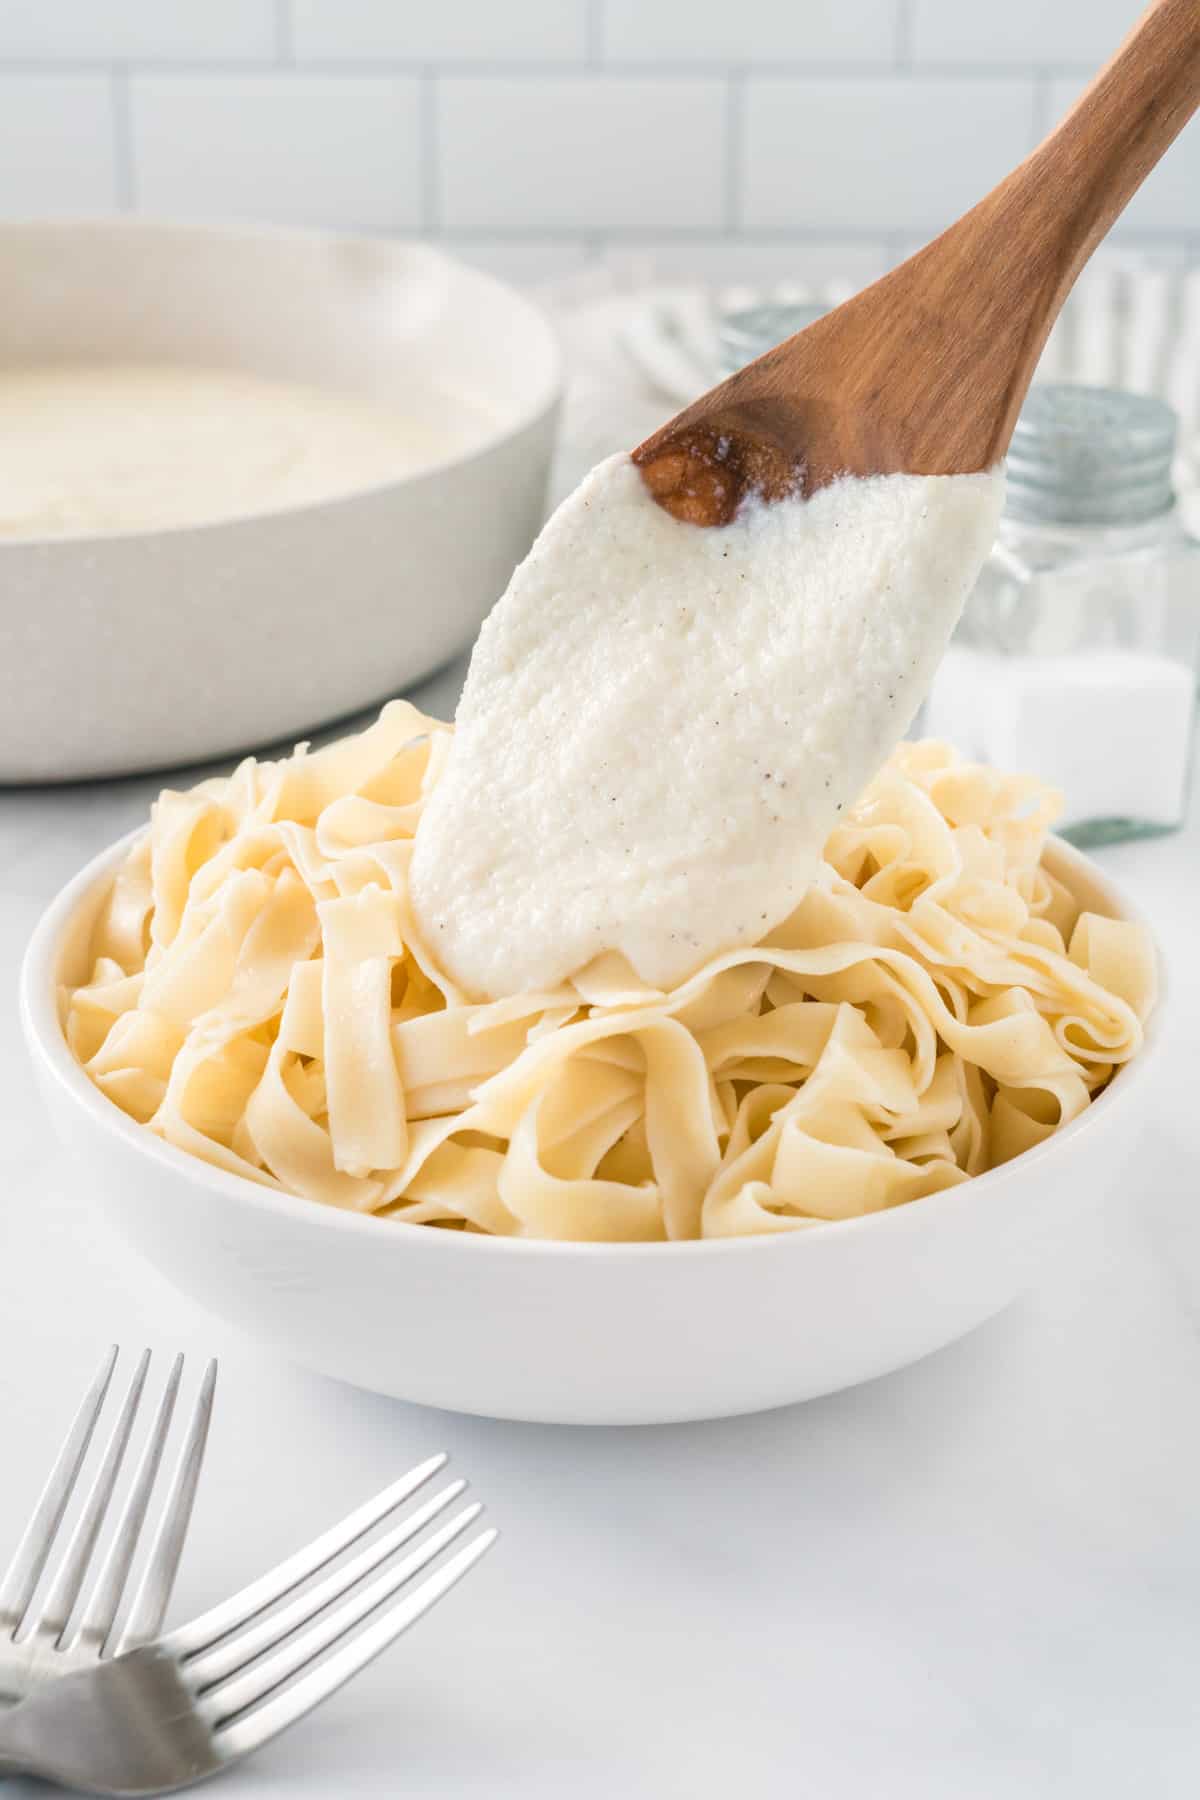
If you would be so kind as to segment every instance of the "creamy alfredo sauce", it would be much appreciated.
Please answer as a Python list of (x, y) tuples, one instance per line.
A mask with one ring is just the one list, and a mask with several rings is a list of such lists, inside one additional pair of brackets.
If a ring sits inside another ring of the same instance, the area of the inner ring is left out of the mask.
[(1002, 471), (970, 476), (845, 478), (811, 497), (749, 507), (726, 528), (681, 524), (652, 502), (633, 462), (623, 454), (600, 464), (552, 517), (484, 625), (471, 663), (448, 765), (419, 825), (410, 873), (415, 916), (442, 964), (473, 996), (545, 989), (607, 950), (622, 952), (645, 982), (670, 987), (718, 951), (757, 940), (788, 913), (814, 875), (827, 834), (909, 726), (993, 538), (1004, 492)]
[(341, 391), (212, 367), (168, 364), (64, 363), (0, 368), (0, 537), (45, 537), (153, 529), (218, 520), (317, 501), (396, 478), (460, 448), (487, 422), (426, 392), (389, 406)]

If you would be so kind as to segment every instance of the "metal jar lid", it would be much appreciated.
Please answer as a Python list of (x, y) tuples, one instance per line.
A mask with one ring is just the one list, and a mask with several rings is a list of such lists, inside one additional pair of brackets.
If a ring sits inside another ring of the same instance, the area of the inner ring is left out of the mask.
[(1174, 502), (1171, 472), (1176, 445), (1177, 417), (1160, 399), (1110, 388), (1049, 384), (1032, 388), (1014, 432), (1007, 460), (1008, 483), (1006, 509), (1009, 516), (1022, 521), (1068, 525), (1117, 526), (1144, 522), (1170, 509)]
[(826, 304), (777, 301), (725, 311), (717, 320), (719, 374), (724, 378), (735, 373), (775, 346), (824, 316), (831, 309)]

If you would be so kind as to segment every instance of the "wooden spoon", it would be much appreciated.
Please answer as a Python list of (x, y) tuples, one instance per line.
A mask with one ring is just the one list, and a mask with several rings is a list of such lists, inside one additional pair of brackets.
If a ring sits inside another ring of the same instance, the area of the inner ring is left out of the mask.
[(989, 468), (1004, 455), (1049, 330), (1087, 258), (1200, 103), (1200, 0), (1156, 0), (1058, 128), (1012, 174), (940, 237), (872, 286), (708, 392), (650, 437), (633, 453), (653, 497), (677, 518), (700, 524), (727, 523), (747, 494), (811, 493), (843, 474), (975, 472)]

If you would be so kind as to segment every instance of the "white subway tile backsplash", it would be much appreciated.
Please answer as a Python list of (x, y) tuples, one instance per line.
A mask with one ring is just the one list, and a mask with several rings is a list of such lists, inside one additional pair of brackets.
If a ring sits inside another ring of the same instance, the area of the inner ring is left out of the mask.
[[(1116, 273), (1155, 270), (1174, 274), (1196, 266), (1196, 254), (1183, 239), (1167, 235), (1156, 237), (1139, 234), (1122, 236), (1118, 225), (1116, 236), (1104, 240), (1089, 260), (1087, 267), (1089, 282), (1102, 271)], [(923, 234), (898, 246), (895, 261), (899, 262), (921, 250), (930, 240)]]
[(9, 218), (96, 213), (114, 209), (117, 200), (111, 80), (104, 74), (0, 75), (0, 213)]
[(586, 0), (436, 0), (436, 4), (398, 4), (396, 0), (292, 0), (293, 46), (297, 59), (390, 58), (406, 62), (469, 62), (583, 61), (586, 44)]
[(437, 82), (437, 159), (439, 224), (454, 231), (539, 230), (695, 230), (723, 224), (726, 104), (724, 84), (715, 79), (631, 77), (446, 77)]
[(154, 214), (253, 218), (380, 229), (411, 229), (422, 224), (418, 79), (400, 76), (309, 76), (286, 74), (133, 77), (129, 86), (138, 208)]
[(1088, 268), (1102, 268), (1125, 272), (1155, 270), (1161, 272), (1177, 273), (1196, 264), (1196, 249), (1184, 239), (1166, 234), (1159, 236), (1147, 236), (1138, 231), (1135, 236), (1122, 235), (1119, 222), (1114, 235), (1104, 240), (1094, 253)]
[(1033, 87), (1030, 81), (1011, 79), (912, 79), (894, 76), (881, 78), (795, 79), (750, 78), (746, 83), (741, 220), (744, 229), (867, 231), (875, 233), (933, 232), (974, 203), (1030, 150), (1033, 137)]
[(778, 62), (890, 64), (894, 58), (897, 36), (897, 0), (736, 0), (736, 4), (697, 4), (697, 0), (607, 0), (603, 10), (603, 50), (606, 58), (671, 63), (773, 64)]
[[(1131, 201), (1114, 228), (1118, 233), (1200, 233), (1200, 128), (1194, 120), (1183, 132)], [(1065, 114), (1078, 96), (1084, 83), (1078, 79), (1062, 79), (1051, 84), (1051, 101), (1055, 119)]]
[(829, 282), (845, 282), (852, 292), (884, 274), (892, 262), (884, 243), (839, 243), (765, 242), (742, 238), (717, 243), (702, 239), (659, 243), (609, 238), (603, 260), (615, 273), (638, 281), (697, 282), (719, 289), (745, 286), (770, 290), (793, 288), (823, 290)]
[(516, 243), (474, 238), (447, 237), (438, 240), (440, 249), (504, 281), (521, 286), (534, 286), (566, 278), (586, 267), (591, 259), (584, 240), (540, 240)]
[(0, 6), (0, 57), (53, 60), (204, 59), (272, 59), (276, 51), (276, 18), (273, 0), (130, 0), (9, 0)]
[[(508, 278), (536, 284), (591, 265), (723, 287), (872, 279), (910, 243), (923, 242), (1017, 162), (1134, 22), (1137, 0), (597, 0), (65, 0), (0, 0), (0, 212), (64, 214), (134, 206), (161, 214), (248, 216), (435, 235)], [(1200, 125), (1192, 126), (1117, 224), (1115, 246), (1200, 261)]]
[(1003, 0), (1003, 4), (983, 4), (981, 0), (915, 0), (912, 34), (914, 61), (918, 64), (989, 64), (1034, 67), (1048, 67), (1077, 64), (1089, 68), (1104, 62), (1128, 32), (1141, 9), (1136, 0)]

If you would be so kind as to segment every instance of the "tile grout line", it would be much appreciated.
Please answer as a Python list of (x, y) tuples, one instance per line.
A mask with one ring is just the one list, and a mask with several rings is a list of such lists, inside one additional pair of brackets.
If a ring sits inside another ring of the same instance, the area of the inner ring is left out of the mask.
[(440, 227), (437, 111), (437, 69), (432, 65), (426, 65), (422, 71), (419, 101), (419, 141), (421, 206), (423, 230), (430, 236), (438, 236)]
[[(606, 81), (718, 81), (734, 72), (755, 80), (872, 81), (889, 78), (932, 82), (973, 81), (1019, 82), (1043, 77), (1084, 79), (1095, 71), (1085, 62), (963, 62), (900, 64), (894, 59), (808, 61), (795, 58), (735, 62), (727, 59), (643, 61), (607, 58), (596, 64), (575, 59), (516, 59), (510, 62), (464, 58), (433, 62), (405, 56), (297, 56), (289, 32), (275, 58), (244, 55), (195, 57), (154, 55), (129, 57), (126, 65), (137, 74), (211, 76), (302, 72), (326, 77), (417, 74), (432, 67), (441, 77), (483, 80), (566, 80), (598, 77)], [(0, 55), (0, 73), (8, 77), (98, 72), (112, 69), (112, 60), (101, 56), (28, 57)], [(285, 0), (277, 17), (292, 19)]]
[(114, 173), (117, 209), (123, 212), (136, 210), (137, 198), (132, 136), (131, 103), (128, 67), (117, 65), (112, 68), (110, 76), (111, 88)]
[(604, 62), (604, 0), (584, 0), (585, 9), (585, 41), (584, 60), (587, 67), (593, 69), (601, 67)]
[[(839, 231), (805, 226), (730, 231), (719, 226), (708, 229), (674, 229), (668, 225), (590, 228), (583, 222), (570, 226), (542, 225), (500, 226), (493, 224), (461, 225), (438, 231), (447, 242), (477, 242), (497, 247), (574, 244), (583, 240), (613, 245), (619, 249), (650, 246), (677, 249), (741, 248), (748, 251), (785, 249), (858, 252), (883, 249), (907, 254), (944, 227), (945, 221), (925, 221), (903, 226), (845, 227)], [(1161, 229), (1120, 230), (1116, 246), (1162, 249), (1200, 241), (1194, 231)]]
[(295, 63), (294, 22), (291, 0), (275, 0), (275, 61), (278, 66), (289, 66)]
[(915, 0), (896, 0), (894, 64), (898, 71), (912, 72), (914, 67), (915, 16)]
[(1047, 135), (1053, 123), (1052, 90), (1053, 76), (1048, 73), (1041, 73), (1035, 77), (1033, 87), (1033, 144), (1034, 148)]
[(884, 245), (889, 238), (940, 228), (927, 223), (908, 226), (846, 227), (837, 232), (817, 227), (760, 228), (749, 232), (730, 232), (720, 225), (709, 228), (674, 228), (668, 224), (637, 226), (589, 227), (582, 221), (572, 225), (534, 225), (461, 224), (442, 231), (446, 239), (473, 240), (501, 244), (572, 242), (583, 236), (633, 247), (662, 245), (680, 248), (719, 246), (823, 248), (870, 249)]
[(728, 73), (725, 112), (726, 142), (725, 146), (723, 208), (724, 228), (727, 233), (737, 233), (741, 207), (741, 192), (744, 163), (745, 107), (745, 85), (742, 70), (732, 69)]

